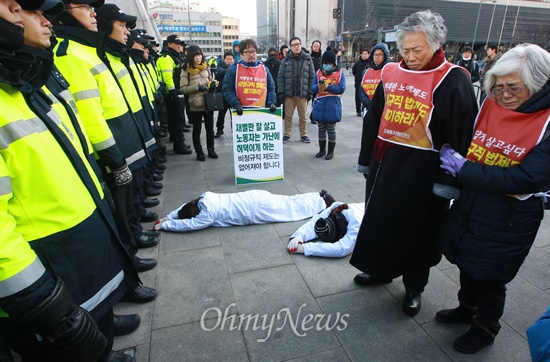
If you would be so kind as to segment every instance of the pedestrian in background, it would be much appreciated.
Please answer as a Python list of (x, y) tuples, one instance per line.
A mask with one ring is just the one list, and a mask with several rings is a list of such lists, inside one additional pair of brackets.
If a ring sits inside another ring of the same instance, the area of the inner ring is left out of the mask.
[(311, 56), (303, 51), (301, 41), (299, 37), (294, 37), (290, 40), (291, 50), (286, 57), (281, 63), (277, 80), (278, 86), (278, 91), (277, 95), (278, 101), (285, 104), (285, 128), (284, 132), (283, 143), (287, 143), (290, 139), (292, 132), (292, 120), (295, 109), (297, 109), (299, 118), (299, 128), (301, 141), (307, 143), (311, 142), (307, 134), (307, 123), (306, 118), (307, 102), (312, 99), (313, 95), (312, 85), (315, 77), (315, 73), (313, 63)]
[[(310, 54), (312, 58), (314, 67), (314, 70), (317, 74), (317, 71), (321, 68), (322, 60), (321, 42), (318, 40), (314, 40), (312, 43), (311, 49), (312, 49)], [(317, 122), (312, 118), (310, 113), (311, 124), (316, 124)], [(313, 94), (312, 102), (312, 106), (315, 99), (317, 93)]]
[(487, 46), (486, 51), (487, 55), (485, 59), (485, 64), (483, 68), (480, 72), (480, 83), (481, 91), (480, 100), (480, 104), (483, 102), (487, 95), (485, 92), (484, 85), (485, 73), (486, 75), (500, 57), (502, 55), (498, 51), (498, 46), (493, 43)]
[[(216, 73), (216, 79), (218, 82), (218, 87), (217, 92), (223, 94), (223, 81), (226, 74), (227, 69), (234, 63), (234, 58), (233, 53), (228, 51), (224, 53), (223, 61), (219, 64), (218, 69)], [(218, 115), (216, 125), (217, 131), (214, 137), (217, 138), (221, 137), (224, 133), (224, 129), (225, 117), (226, 113), (230, 106), (224, 96), (223, 103), (224, 101), (224, 106), (223, 110), (218, 111)]]
[(368, 60), (370, 65), (363, 73), (361, 81), (361, 92), (359, 92), (363, 112), (367, 112), (376, 89), (380, 81), (382, 69), (387, 63), (389, 58), (389, 51), (388, 46), (384, 43), (379, 43), (373, 47), (372, 52)]
[(354, 76), (355, 97), (355, 101), (356, 115), (359, 117), (363, 116), (361, 111), (362, 105), (360, 96), (361, 86), (361, 82), (363, 74), (369, 65), (369, 61), (370, 51), (365, 48), (361, 50), (361, 54), (359, 58), (352, 67), (352, 73)]
[(205, 126), (208, 158), (217, 159), (218, 157), (215, 151), (213, 123), (213, 112), (206, 111), (204, 98), (204, 94), (211, 89), (216, 89), (216, 84), (212, 81), (212, 77), (209, 66), (205, 59), (201, 50), (197, 45), (192, 45), (187, 48), (180, 81), (181, 91), (186, 96), (189, 109), (189, 116), (193, 126), (192, 136), (194, 149), (197, 155), (197, 160), (205, 162), (206, 158), (201, 143), (201, 132), (203, 120)]
[[(325, 160), (330, 160), (333, 158), (336, 141), (336, 123), (341, 121), (342, 113), (342, 95), (346, 88), (345, 76), (342, 70), (336, 65), (336, 54), (331, 50), (323, 52), (321, 69), (316, 72), (316, 76), (312, 85), (313, 92), (318, 94), (313, 104), (312, 115), (312, 120), (318, 121), (319, 152), (315, 155), (316, 159), (325, 156)], [(328, 153), (326, 150), (328, 136)]]

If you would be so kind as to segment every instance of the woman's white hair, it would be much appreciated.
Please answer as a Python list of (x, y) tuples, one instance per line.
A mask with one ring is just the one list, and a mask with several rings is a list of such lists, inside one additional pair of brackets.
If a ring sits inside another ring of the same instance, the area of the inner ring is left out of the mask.
[(549, 81), (550, 75), (550, 53), (539, 46), (534, 44), (519, 44), (501, 56), (485, 76), (484, 85), (484, 89), (487, 95), (492, 97), (492, 90), (496, 83), (497, 77), (512, 75), (516, 75), (520, 77), (528, 89), (531, 96), (538, 92)]
[(403, 37), (408, 33), (415, 32), (421, 32), (425, 34), (428, 43), (432, 51), (435, 53), (446, 41), (447, 28), (444, 24), (444, 21), (440, 14), (431, 12), (429, 9), (424, 11), (420, 11), (410, 15), (400, 24), (396, 33), (396, 41), (398, 49), (402, 54)]

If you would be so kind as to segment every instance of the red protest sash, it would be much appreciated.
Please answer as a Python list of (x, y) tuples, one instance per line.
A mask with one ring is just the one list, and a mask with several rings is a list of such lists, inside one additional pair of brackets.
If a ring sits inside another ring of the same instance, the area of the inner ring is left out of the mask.
[(550, 121), (550, 109), (546, 109), (530, 114), (521, 113), (503, 108), (497, 104), (494, 99), (486, 98), (476, 119), (474, 135), (466, 156), (468, 160), (491, 166), (507, 167), (519, 164), (528, 152), (540, 142)]
[(385, 104), (379, 129), (378, 137), (392, 143), (399, 144), (409, 147), (428, 150), (433, 150), (433, 145), (428, 127), (431, 120), (433, 109), (433, 94), (452, 68), (458, 67), (446, 61), (433, 70), (423, 71), (413, 71), (401, 68), (398, 63), (389, 63), (382, 69), (381, 80), (384, 84), (385, 98)]
[(381, 79), (381, 75), (382, 69), (377, 70), (371, 69), (373, 68), (368, 68), (363, 76), (361, 83), (361, 87), (366, 94), (368, 98), (372, 100), (376, 89)]
[(257, 107), (265, 107), (267, 96), (267, 72), (265, 68), (262, 64), (252, 67), (248, 67), (238, 62), (237, 67), (235, 85), (237, 96), (242, 106)]
[[(340, 82), (342, 74), (342, 70), (340, 70), (331, 74), (327, 76), (322, 74), (322, 73), (319, 69), (317, 72), (317, 77), (318, 81), (323, 80), (326, 84), (333, 85), (338, 85)], [(339, 94), (334, 94), (327, 91), (321, 91), (319, 87), (319, 93), (318, 91), (317, 98), (318, 98), (326, 96), (337, 96), (341, 97), (343, 95)]]

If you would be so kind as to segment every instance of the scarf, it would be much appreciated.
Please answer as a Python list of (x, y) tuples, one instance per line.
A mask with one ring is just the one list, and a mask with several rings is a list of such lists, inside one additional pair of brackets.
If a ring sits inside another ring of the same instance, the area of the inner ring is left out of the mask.
[(200, 72), (209, 68), (208, 64), (203, 60), (203, 61), (201, 64), (197, 65), (195, 63), (194, 67), (190, 67), (189, 64), (187, 64), (186, 71), (193, 76), (199, 74)]

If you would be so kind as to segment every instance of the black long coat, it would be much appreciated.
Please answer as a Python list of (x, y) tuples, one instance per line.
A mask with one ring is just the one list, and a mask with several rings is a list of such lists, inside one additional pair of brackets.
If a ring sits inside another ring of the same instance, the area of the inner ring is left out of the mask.
[[(439, 152), (422, 150), (390, 143), (377, 138), (380, 121), (385, 102), (383, 86), (381, 82), (374, 95), (372, 105), (364, 121), (361, 148), (358, 165), (368, 170), (366, 193), (365, 213), (350, 263), (362, 271), (379, 278), (394, 278), (408, 271), (425, 269), (438, 263), (442, 254), (436, 248), (435, 235), (441, 221), (449, 205), (448, 199), (455, 195), (459, 186), (455, 179), (440, 169)], [(474, 120), (477, 112), (477, 105), (471, 81), (463, 69), (456, 68), (451, 70), (434, 93), (434, 109), (432, 119), (429, 126), (435, 149), (439, 150), (446, 142), (456, 150), (465, 155), (471, 140)]]
[[(447, 259), (458, 266), (460, 270), (475, 280), (506, 284), (514, 278), (532, 246), (544, 214), (544, 207), (541, 197), (532, 197), (524, 201), (520, 201), (505, 194), (527, 194), (550, 190), (550, 126), (546, 126), (546, 138), (529, 152), (518, 167), (507, 167), (489, 166), (467, 161), (458, 175), (458, 181), (464, 184), (460, 199), (453, 203), (451, 210), (445, 217), (438, 235), (438, 244)], [(516, 110), (528, 113), (546, 108), (550, 117), (550, 85), (548, 85)]]

